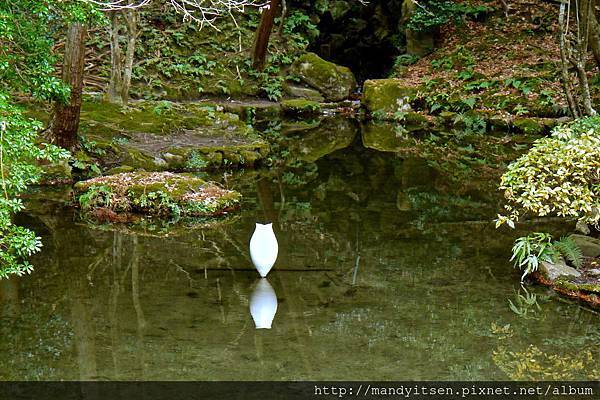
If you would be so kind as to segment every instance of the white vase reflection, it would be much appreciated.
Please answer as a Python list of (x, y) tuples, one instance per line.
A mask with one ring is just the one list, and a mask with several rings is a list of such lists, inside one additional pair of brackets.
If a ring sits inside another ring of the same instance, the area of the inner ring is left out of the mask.
[(273, 288), (266, 278), (261, 278), (256, 285), (250, 297), (250, 312), (255, 323), (256, 329), (271, 329), (273, 320), (277, 311), (278, 304), (276, 294)]

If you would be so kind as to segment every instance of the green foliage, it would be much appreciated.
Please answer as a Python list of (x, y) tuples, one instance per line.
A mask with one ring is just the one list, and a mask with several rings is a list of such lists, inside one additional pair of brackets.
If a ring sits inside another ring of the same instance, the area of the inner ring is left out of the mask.
[(59, 21), (63, 18), (69, 20), (81, 20), (89, 17), (91, 9), (83, 3), (28, 0), (14, 2), (0, 2), (0, 210), (0, 279), (12, 274), (20, 275), (31, 272), (32, 267), (25, 259), (39, 250), (42, 246), (40, 239), (31, 231), (13, 224), (13, 215), (23, 209), (23, 204), (18, 197), (28, 186), (39, 181), (42, 173), (36, 164), (38, 160), (56, 161), (69, 156), (68, 152), (49, 144), (36, 144), (37, 132), (43, 127), (39, 122), (25, 117), (21, 109), (14, 105), (8, 93), (27, 93), (40, 100), (67, 101), (70, 91), (54, 74), (53, 66), (56, 60), (52, 56), (52, 41), (49, 29), (50, 23)]
[(459, 23), (465, 18), (475, 18), (482, 14), (489, 12), (492, 8), (482, 5), (474, 5), (467, 2), (457, 2), (445, 0), (428, 0), (424, 1), (419, 1), (419, 6), (416, 7), (414, 12), (407, 24), (407, 28), (417, 31), (424, 31), (444, 25), (450, 22)]
[(508, 201), (505, 207), (507, 215), (498, 215), (497, 226), (507, 222), (512, 226), (525, 213), (531, 213), (538, 216), (556, 215), (575, 219), (598, 226), (600, 219), (600, 116), (580, 120), (555, 128), (551, 136), (536, 140), (531, 150), (509, 166), (507, 171), (502, 177), (500, 187)]
[(521, 280), (522, 280), (528, 275), (538, 270), (539, 265), (542, 261), (549, 262), (553, 262), (556, 252), (552, 243), (552, 237), (545, 233), (536, 232), (524, 237), (521, 237), (516, 240), (512, 249), (512, 254), (511, 261), (514, 261), (514, 266), (524, 271)]
[(572, 238), (571, 236), (566, 236), (557, 241), (554, 242), (554, 246), (555, 250), (559, 253), (576, 268), (581, 268), (583, 260), (583, 253), (579, 247)]
[(307, 46), (310, 42), (318, 37), (320, 33), (316, 25), (312, 23), (310, 16), (299, 10), (295, 10), (285, 17), (283, 28), (283, 32), (292, 40), (296, 41), (298, 45)]
[(85, 211), (90, 210), (96, 208), (103, 208), (101, 207), (111, 208), (113, 205), (114, 194), (111, 188), (103, 185), (98, 186), (94, 186), (90, 187), (88, 191), (81, 195), (78, 200), (81, 208)]

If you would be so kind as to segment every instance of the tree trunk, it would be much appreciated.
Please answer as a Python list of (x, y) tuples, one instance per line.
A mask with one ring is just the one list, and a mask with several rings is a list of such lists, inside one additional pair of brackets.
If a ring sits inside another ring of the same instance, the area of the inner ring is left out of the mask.
[(575, 58), (575, 65), (581, 89), (583, 105), (586, 115), (593, 116), (597, 114), (594, 108), (593, 108), (587, 75), (585, 67), (588, 49), (588, 45), (591, 31), (590, 27), (591, 25), (590, 18), (594, 11), (593, 6), (593, 0), (579, 0), (579, 4), (576, 0), (576, 5), (580, 6), (578, 11), (580, 17), (578, 22), (577, 37), (577, 46)]
[(276, 12), (279, 6), (280, 0), (270, 0), (269, 7), (264, 9), (262, 13), (260, 24), (256, 33), (256, 34), (252, 59), (254, 68), (261, 71), (264, 67), (265, 61), (269, 40), (273, 26)]
[(568, 69), (569, 64), (567, 50), (565, 24), (565, 5), (563, 2), (560, 6), (559, 17), (559, 45), (561, 61), (561, 78), (568, 106), (571, 113), (574, 118), (579, 118), (579, 111), (576, 103), (574, 99)]
[(124, 66), (122, 77), (121, 97), (123, 104), (127, 104), (129, 99), (129, 91), (131, 82), (135, 50), (135, 46), (138, 33), (137, 27), (139, 20), (139, 14), (137, 10), (133, 9), (124, 10), (124, 16), (127, 27), (127, 43)]
[(78, 23), (74, 23), (69, 26), (65, 46), (64, 60), (62, 70), (62, 78), (65, 83), (69, 85), (71, 89), (70, 98), (67, 104), (60, 102), (55, 103), (50, 132), (51, 141), (57, 145), (69, 150), (74, 149), (77, 145), (77, 135), (79, 124), (82, 100), (83, 82), (85, 62), (85, 39), (87, 32), (85, 25)]
[(105, 97), (108, 102), (116, 104), (122, 104), (122, 99), (121, 95), (122, 91), (122, 62), (121, 49), (119, 43), (119, 36), (120, 32), (119, 23), (119, 15), (117, 11), (110, 11), (110, 26), (109, 30), (110, 42), (111, 66), (111, 72), (107, 92)]

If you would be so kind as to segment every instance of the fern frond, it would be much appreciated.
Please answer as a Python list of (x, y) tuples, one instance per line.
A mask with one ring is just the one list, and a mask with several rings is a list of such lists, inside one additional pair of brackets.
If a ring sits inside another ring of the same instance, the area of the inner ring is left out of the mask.
[(581, 268), (583, 260), (583, 254), (581, 250), (570, 236), (566, 236), (555, 242), (554, 245), (555, 249), (568, 261), (577, 268)]

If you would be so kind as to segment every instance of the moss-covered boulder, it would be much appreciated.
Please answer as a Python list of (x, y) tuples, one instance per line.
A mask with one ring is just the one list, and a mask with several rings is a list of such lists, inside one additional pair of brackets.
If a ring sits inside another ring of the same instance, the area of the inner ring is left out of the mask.
[(117, 216), (121, 214), (138, 214), (168, 216), (215, 216), (224, 214), (240, 206), (241, 194), (234, 191), (225, 189), (216, 184), (188, 174), (178, 174), (167, 172), (130, 172), (100, 177), (78, 182), (74, 187), (76, 200), (83, 211), (102, 219), (107, 216), (109, 220), (117, 222), (125, 220)]
[(398, 79), (377, 79), (364, 81), (362, 104), (374, 119), (387, 120), (392, 120), (396, 118), (398, 114), (408, 112), (412, 110), (410, 103), (416, 98), (416, 89), (403, 85), (402, 81)]
[(302, 82), (319, 91), (327, 101), (340, 101), (349, 97), (356, 86), (356, 81), (352, 72), (349, 68), (337, 65), (321, 58), (317, 55), (313, 53), (306, 53), (299, 57), (292, 66), (292, 73), (298, 76)]
[(542, 121), (536, 118), (515, 118), (513, 122), (514, 128), (520, 132), (527, 134), (542, 134), (545, 130), (545, 126)]
[(89, 162), (97, 162), (106, 171), (121, 167), (128, 169), (151, 171), (195, 171), (218, 168), (252, 167), (269, 153), (269, 146), (239, 115), (225, 112), (219, 104), (193, 103), (179, 104), (162, 101), (160, 102), (137, 102), (126, 108), (102, 103), (86, 102), (83, 107), (81, 123), (81, 134), (86, 144), (87, 155), (93, 158)]
[(318, 102), (322, 102), (326, 99), (315, 89), (299, 85), (293, 84), (285, 81), (282, 85), (285, 94), (293, 98), (297, 98), (309, 100)]

